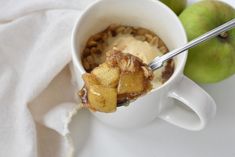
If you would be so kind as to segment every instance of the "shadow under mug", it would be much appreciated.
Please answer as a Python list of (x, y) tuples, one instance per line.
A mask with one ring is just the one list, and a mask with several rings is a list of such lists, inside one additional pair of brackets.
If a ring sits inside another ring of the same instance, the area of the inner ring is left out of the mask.
[[(175, 69), (173, 74), (168, 81), (158, 88), (153, 90), (144, 96), (139, 98), (128, 106), (118, 107), (116, 112), (108, 113), (92, 112), (98, 119), (107, 124), (112, 126), (121, 128), (140, 127), (158, 117), (174, 125), (190, 130), (202, 130), (211, 118), (215, 115), (216, 107), (214, 100), (200, 87), (192, 81), (182, 74), (187, 57), (187, 51), (179, 55), (174, 58), (175, 65)], [(83, 81), (81, 77), (85, 71), (81, 63), (81, 54), (89, 37), (94, 34), (103, 30), (111, 24), (115, 23), (123, 25), (127, 25), (147, 28), (148, 29), (156, 33), (164, 42), (170, 50), (172, 50), (186, 44), (187, 40), (186, 34), (180, 21), (176, 15), (166, 6), (159, 1), (147, 0), (130, 0), (126, 1), (116, 0), (100, 0), (87, 7), (75, 25), (72, 36), (72, 57), (74, 68), (74, 73), (78, 84), (80, 88), (83, 86)]]

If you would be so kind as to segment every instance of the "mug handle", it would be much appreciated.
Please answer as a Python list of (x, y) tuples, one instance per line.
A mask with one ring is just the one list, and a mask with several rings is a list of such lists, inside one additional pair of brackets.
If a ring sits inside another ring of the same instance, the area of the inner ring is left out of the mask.
[(216, 106), (215, 102), (210, 95), (206, 92), (204, 90), (191, 80), (185, 76), (183, 76), (181, 81), (168, 93), (167, 97), (168, 97), (166, 102), (162, 104), (162, 108), (159, 117), (164, 120), (177, 126), (190, 130), (194, 130), (194, 131), (203, 129), (208, 122), (209, 120), (213, 118), (216, 112)]

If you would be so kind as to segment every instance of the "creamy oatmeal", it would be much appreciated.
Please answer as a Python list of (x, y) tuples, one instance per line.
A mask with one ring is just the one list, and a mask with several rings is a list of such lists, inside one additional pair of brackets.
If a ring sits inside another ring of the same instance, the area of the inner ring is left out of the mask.
[[(160, 56), (168, 52), (168, 49), (164, 43), (156, 34), (151, 31), (144, 28), (127, 26), (113, 24), (111, 25), (103, 31), (92, 36), (88, 40), (83, 53), (82, 59), (83, 65), (86, 71), (89, 72), (100, 64), (104, 62), (106, 53), (107, 52), (114, 47), (124, 53), (129, 53), (142, 59), (145, 64), (150, 63), (155, 57)], [(169, 60), (163, 67), (155, 71), (154, 72), (154, 78), (152, 83), (155, 88), (161, 85), (166, 81), (167, 81), (172, 74), (174, 70), (174, 64), (173, 60)]]

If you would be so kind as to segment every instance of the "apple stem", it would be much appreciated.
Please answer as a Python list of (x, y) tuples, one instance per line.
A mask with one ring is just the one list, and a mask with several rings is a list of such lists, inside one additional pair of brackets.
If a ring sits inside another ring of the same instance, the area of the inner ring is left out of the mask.
[(228, 33), (226, 32), (221, 32), (223, 33), (219, 34), (219, 38), (220, 37), (224, 39), (228, 37)]

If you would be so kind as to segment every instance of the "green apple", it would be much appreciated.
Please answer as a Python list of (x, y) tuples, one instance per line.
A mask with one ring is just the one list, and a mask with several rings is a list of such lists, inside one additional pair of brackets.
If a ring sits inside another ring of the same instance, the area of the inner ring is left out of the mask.
[[(220, 81), (230, 76), (235, 73), (235, 29), (222, 33), (216, 37), (205, 42), (189, 50), (188, 57), (184, 72), (190, 78), (197, 82), (202, 83), (212, 83)], [(185, 9), (179, 16), (186, 31), (189, 41), (203, 34), (224, 23), (234, 18), (235, 18), (235, 9), (229, 5), (225, 3), (218, 1), (212, 0), (208, 1), (204, 0), (206, 1), (201, 1), (194, 4)]]
[(178, 15), (184, 10), (187, 4), (187, 0), (159, 0), (168, 6), (170, 8)]

